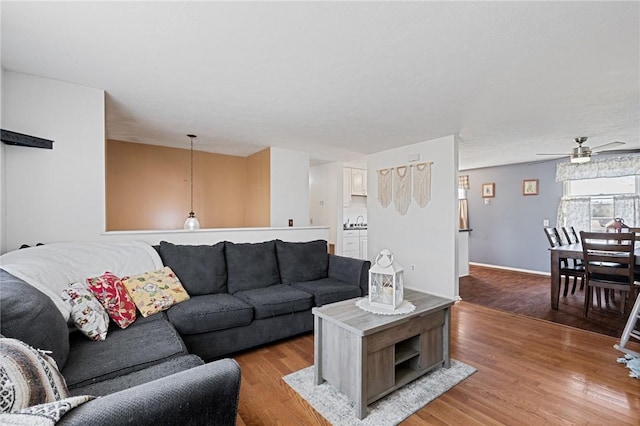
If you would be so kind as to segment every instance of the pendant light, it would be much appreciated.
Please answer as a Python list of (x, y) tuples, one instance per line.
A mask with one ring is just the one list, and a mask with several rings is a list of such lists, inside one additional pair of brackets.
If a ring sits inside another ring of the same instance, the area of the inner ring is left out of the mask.
[(185, 221), (184, 225), (184, 229), (191, 230), (200, 229), (200, 224), (193, 210), (193, 140), (198, 136), (191, 134), (188, 135), (191, 141), (190, 144), (190, 203), (191, 209), (188, 217)]

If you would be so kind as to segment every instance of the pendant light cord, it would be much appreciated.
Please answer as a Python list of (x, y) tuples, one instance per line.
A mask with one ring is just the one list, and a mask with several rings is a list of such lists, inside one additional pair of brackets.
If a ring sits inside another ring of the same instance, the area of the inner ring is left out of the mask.
[(190, 158), (190, 194), (191, 206), (190, 215), (194, 216), (193, 215), (194, 213), (193, 206), (193, 168), (194, 170), (193, 163), (193, 140), (194, 136), (190, 136), (191, 141)]

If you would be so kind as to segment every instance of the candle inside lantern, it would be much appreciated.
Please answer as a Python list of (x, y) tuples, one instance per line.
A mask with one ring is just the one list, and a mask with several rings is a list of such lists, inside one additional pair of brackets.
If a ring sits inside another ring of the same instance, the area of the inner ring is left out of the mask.
[(386, 300), (386, 301), (390, 303), (393, 299), (393, 288), (391, 287), (384, 287), (383, 290), (384, 296)]

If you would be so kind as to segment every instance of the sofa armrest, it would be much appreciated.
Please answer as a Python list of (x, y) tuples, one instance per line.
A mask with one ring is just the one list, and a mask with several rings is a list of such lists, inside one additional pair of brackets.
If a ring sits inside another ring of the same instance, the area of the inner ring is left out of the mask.
[(241, 376), (238, 364), (233, 359), (223, 359), (175, 374), (89, 401), (72, 410), (61, 418), (59, 425), (87, 425), (98, 426), (117, 425), (156, 426), (160, 424), (199, 425), (236, 425)]
[(363, 296), (368, 294), (368, 272), (371, 265), (370, 261), (329, 254), (329, 261), (328, 276), (335, 279), (359, 286), (361, 289)]

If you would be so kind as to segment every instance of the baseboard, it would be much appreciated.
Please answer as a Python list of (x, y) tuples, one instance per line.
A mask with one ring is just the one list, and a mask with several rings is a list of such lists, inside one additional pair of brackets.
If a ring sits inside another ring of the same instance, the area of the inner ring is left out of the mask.
[(531, 270), (516, 268), (497, 265), (479, 263), (475, 262), (469, 262), (470, 265), (485, 267), (496, 269), (508, 270), (509, 271), (520, 272), (532, 274), (550, 276), (549, 272)]

